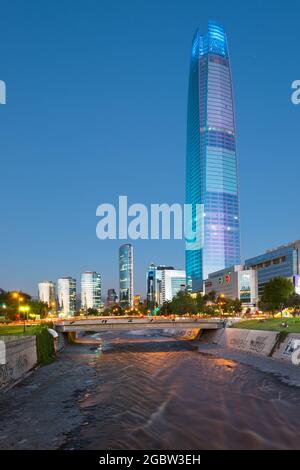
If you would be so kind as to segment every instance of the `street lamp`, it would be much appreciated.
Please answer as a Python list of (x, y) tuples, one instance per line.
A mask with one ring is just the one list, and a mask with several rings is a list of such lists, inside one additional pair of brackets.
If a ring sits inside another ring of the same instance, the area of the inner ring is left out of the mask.
[(18, 300), (18, 307), (17, 311), (19, 314), (20, 310), (20, 303), (23, 302), (24, 298), (17, 292), (13, 292), (12, 296), (14, 296), (12, 297)]
[(28, 313), (30, 309), (30, 307), (25, 305), (19, 308), (20, 311), (23, 312), (24, 316), (24, 324), (23, 331), (25, 334), (26, 324), (26, 318)]

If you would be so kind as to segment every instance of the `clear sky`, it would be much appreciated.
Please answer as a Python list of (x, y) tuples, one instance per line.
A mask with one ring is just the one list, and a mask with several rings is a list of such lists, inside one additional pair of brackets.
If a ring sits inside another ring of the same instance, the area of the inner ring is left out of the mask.
[[(299, 139), (300, 107), (291, 103), (291, 82), (300, 78), (300, 1), (151, 0), (29, 0), (0, 0), (0, 79), (7, 83), (7, 104), (0, 107), (1, 215), (0, 238), (0, 288), (21, 289), (36, 295), (38, 281), (72, 275), (78, 279), (83, 270), (96, 270), (102, 274), (104, 293), (108, 287), (118, 288), (118, 241), (101, 241), (96, 238), (96, 207), (103, 202), (116, 203), (119, 193), (128, 195), (129, 203), (184, 203), (186, 108), (190, 49), (193, 34), (198, 25), (206, 33), (208, 19), (217, 20), (225, 26), (228, 37), (233, 75), (238, 146), (242, 242), (242, 258), (253, 256), (268, 248), (300, 238), (300, 222), (298, 200), (300, 165)], [(184, 245), (182, 241), (139, 241), (133, 243), (135, 251), (135, 292), (145, 294), (145, 269), (151, 262), (184, 268)]]

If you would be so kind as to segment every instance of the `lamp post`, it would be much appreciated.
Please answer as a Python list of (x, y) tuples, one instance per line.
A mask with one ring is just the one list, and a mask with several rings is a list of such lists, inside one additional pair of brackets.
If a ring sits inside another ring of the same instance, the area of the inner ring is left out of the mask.
[(14, 292), (12, 295), (14, 296), (12, 297), (18, 300), (18, 306), (17, 311), (19, 314), (20, 310), (20, 303), (23, 302), (24, 298), (17, 292)]
[(30, 307), (25, 305), (20, 307), (20, 311), (23, 312), (23, 316), (24, 322), (23, 331), (25, 334), (26, 326), (26, 318), (28, 313), (30, 309)]

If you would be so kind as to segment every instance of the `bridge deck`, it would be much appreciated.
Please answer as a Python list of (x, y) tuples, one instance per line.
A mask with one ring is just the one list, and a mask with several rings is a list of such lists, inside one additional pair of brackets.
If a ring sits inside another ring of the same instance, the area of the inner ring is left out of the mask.
[(193, 319), (177, 319), (174, 321), (170, 320), (146, 319), (119, 320), (106, 318), (107, 319), (95, 320), (85, 320), (65, 321), (56, 323), (55, 326), (57, 330), (62, 332), (85, 331), (133, 330), (150, 329), (169, 329), (167, 328), (184, 329), (196, 328), (203, 329), (218, 329), (223, 327), (223, 322), (219, 320)]

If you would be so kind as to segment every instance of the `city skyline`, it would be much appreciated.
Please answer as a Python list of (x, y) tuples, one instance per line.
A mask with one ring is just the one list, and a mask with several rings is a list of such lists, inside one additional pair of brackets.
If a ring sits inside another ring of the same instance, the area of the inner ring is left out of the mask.
[[(300, 7), (294, 2), (293, 17), (275, 1), (271, 9), (254, 1), (245, 13), (240, 5), (230, 9), (218, 1), (209, 6), (191, 2), (190, 9), (175, 4), (170, 19), (168, 7), (154, 1), (150, 6), (139, 6), (131, 23), (125, 7), (120, 2), (118, 14), (109, 6), (104, 9), (94, 3), (94, 8), (87, 12), (78, 7), (70, 13), (67, 7), (61, 7), (59, 20), (56, 16), (56, 7), (49, 5), (47, 13), (42, 14), (37, 1), (31, 11), (24, 8), (24, 14), (15, 18), (13, 6), (5, 5), (3, 14), (7, 21), (0, 30), (1, 78), (7, 83), (7, 104), (0, 107), (1, 138), (0, 147), (4, 174), (13, 174), (13, 182), (2, 181), (1, 192), (3, 221), (0, 234), (1, 260), (0, 287), (9, 290), (18, 289), (37, 295), (37, 284), (42, 278), (55, 279), (65, 273), (77, 279), (85, 269), (94, 269), (103, 275), (103, 291), (118, 286), (118, 241), (98, 241), (95, 235), (95, 209), (99, 203), (114, 200), (116, 192), (127, 194), (131, 202), (184, 202), (185, 131), (190, 41), (196, 26), (205, 31), (208, 19), (214, 19), (224, 25), (229, 38), (237, 124), (241, 203), (242, 260), (249, 259), (269, 247), (282, 244), (297, 238), (300, 231), (295, 193), (299, 163), (297, 156), (297, 128), (299, 108), (291, 103), (291, 83), (298, 78), (296, 17)], [(150, 261), (184, 267), (184, 247), (182, 241), (136, 241), (134, 245), (136, 264), (135, 268), (136, 292), (145, 294), (144, 274)], [(118, 33), (127, 38), (120, 58), (110, 52), (117, 50), (118, 37), (111, 34), (115, 20), (120, 27)], [(22, 44), (8, 27), (12, 20), (24, 32)], [(282, 33), (280, 43), (273, 47), (273, 40), (279, 29)], [(285, 65), (278, 70), (278, 55), (285, 57)], [(105, 178), (104, 174), (113, 174), (113, 184)], [(82, 181), (88, 181), (88, 188), (80, 189)], [(83, 34), (77, 35), (77, 24), (82, 28)], [(141, 102), (145, 111), (141, 119)], [(113, 128), (116, 139), (110, 138)], [(122, 69), (122, 81), (117, 74)], [(258, 28), (257, 8), (260, 13)], [(53, 26), (58, 34), (53, 37)]]

